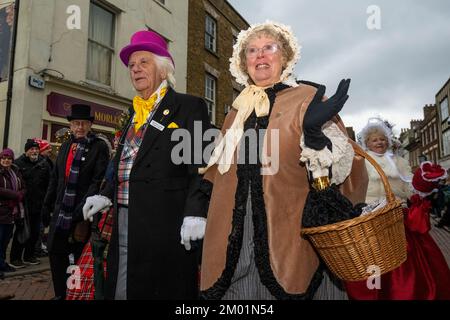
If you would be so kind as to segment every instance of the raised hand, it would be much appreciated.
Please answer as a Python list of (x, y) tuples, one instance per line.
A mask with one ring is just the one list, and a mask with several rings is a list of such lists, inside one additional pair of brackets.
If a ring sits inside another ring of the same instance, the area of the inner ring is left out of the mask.
[(303, 82), (303, 83), (315, 86), (317, 91), (308, 108), (305, 114), (303, 122), (303, 128), (305, 143), (306, 146), (315, 150), (321, 150), (327, 146), (331, 149), (331, 141), (326, 137), (322, 131), (322, 127), (326, 122), (330, 120), (340, 112), (349, 97), (348, 94), (349, 87), (351, 80), (349, 79), (342, 79), (335, 94), (326, 101), (322, 101), (325, 93), (326, 87), (322, 85), (318, 85), (310, 82)]

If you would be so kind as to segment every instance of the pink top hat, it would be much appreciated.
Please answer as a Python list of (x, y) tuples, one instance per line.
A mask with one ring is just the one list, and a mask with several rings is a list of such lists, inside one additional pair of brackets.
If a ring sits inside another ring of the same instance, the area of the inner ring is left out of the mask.
[(166, 41), (162, 37), (156, 33), (151, 31), (138, 31), (132, 35), (131, 39), (130, 44), (122, 49), (120, 53), (120, 57), (123, 63), (128, 67), (129, 59), (131, 54), (137, 51), (148, 51), (157, 55), (170, 58), (175, 66), (173, 59), (168, 50)]

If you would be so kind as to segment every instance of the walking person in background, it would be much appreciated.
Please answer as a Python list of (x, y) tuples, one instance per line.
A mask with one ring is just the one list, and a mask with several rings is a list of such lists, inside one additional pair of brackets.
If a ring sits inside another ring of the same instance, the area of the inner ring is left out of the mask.
[(15, 163), (19, 168), (26, 185), (27, 192), (24, 199), (28, 215), (28, 221), (30, 228), (30, 236), (26, 243), (20, 244), (15, 238), (11, 250), (11, 261), (13, 265), (17, 265), (22, 264), (22, 254), (23, 256), (23, 263), (31, 265), (39, 264), (40, 260), (36, 258), (35, 251), (35, 247), (40, 235), (42, 220), (41, 211), (48, 186), (50, 178), (50, 168), (46, 160), (40, 154), (39, 144), (33, 139), (28, 139), (25, 145), (25, 153), (16, 159)]
[[(429, 233), (430, 227), (430, 215), (431, 203), (428, 198), (437, 188), (437, 181), (446, 175), (440, 167), (427, 162), (421, 163), (420, 167), (413, 176), (407, 161), (391, 152), (392, 142), (392, 132), (381, 119), (372, 118), (361, 132), (362, 143), (363, 147), (376, 161), (384, 171), (395, 196), (403, 202), (404, 221), (407, 246), (407, 260), (397, 268), (380, 276), (380, 288), (369, 289), (366, 281), (345, 282), (346, 289), (350, 299), (363, 300), (423, 300), (450, 299), (450, 271), (443, 255)], [(366, 203), (383, 201), (386, 195), (380, 177), (373, 166), (368, 163), (367, 168), (369, 175), (369, 185), (366, 199)]]
[(53, 150), (51, 144), (46, 140), (39, 139), (35, 139), (35, 141), (39, 144), (40, 154), (47, 162), (49, 165), (51, 170), (53, 170), (54, 166), (54, 164), (51, 158), (51, 157)]
[[(38, 240), (36, 244), (35, 252), (37, 257), (44, 257), (48, 255), (47, 247), (46, 243), (48, 243), (46, 239), (47, 235), (45, 231), (49, 224), (49, 221), (43, 219), (45, 218), (41, 216), (41, 229)], [(38, 142), (40, 150), (40, 155), (45, 159), (49, 166), (51, 172), (53, 171), (54, 165), (53, 161), (52, 161), (51, 157), (53, 150), (51, 144), (47, 140), (37, 139), (36, 137), (35, 141)]]
[(193, 132), (196, 121), (204, 131), (210, 127), (206, 103), (200, 98), (175, 92), (175, 65), (164, 39), (156, 33), (149, 31), (138, 31), (131, 38), (131, 43), (120, 51), (122, 61), (129, 71), (131, 82), (138, 94), (134, 99), (129, 121), (123, 132), (114, 161), (114, 167), (108, 174), (106, 186), (101, 195), (88, 198), (84, 210), (86, 219), (92, 219), (94, 215), (108, 208), (114, 203), (114, 222), (108, 252), (105, 298), (118, 300), (153, 299), (196, 299), (198, 295), (198, 270), (200, 250), (191, 249), (191, 241), (203, 238), (206, 220), (198, 200), (193, 194), (201, 180), (197, 169), (204, 164), (193, 162), (198, 157), (203, 158), (203, 148), (197, 154), (192, 145), (186, 146), (192, 157), (177, 164), (172, 157), (172, 151), (177, 142), (171, 140), (175, 131), (188, 132), (193, 139), (201, 139), (203, 131), (196, 137)]
[(70, 264), (69, 256), (72, 254), (76, 263), (81, 253), (83, 248), (89, 237), (90, 226), (84, 223), (82, 208), (87, 197), (98, 193), (101, 182), (104, 176), (109, 157), (109, 151), (105, 142), (92, 133), (91, 129), (94, 119), (91, 115), (91, 106), (75, 104), (71, 109), (71, 113), (67, 118), (70, 123), (71, 137), (69, 141), (63, 143), (58, 155), (44, 202), (43, 215), (46, 220), (52, 211), (48, 241), (48, 248), (55, 296), (57, 300), (64, 299), (66, 294), (67, 269)]
[[(224, 137), (217, 144), (208, 166), (203, 183), (204, 197), (210, 197), (207, 226), (204, 242), (201, 275), (202, 296), (207, 299), (246, 300), (294, 299), (298, 300), (320, 298), (323, 273), (319, 258), (310, 243), (301, 237), (303, 211), (310, 188), (306, 166), (300, 164), (301, 155), (307, 147), (326, 152), (328, 143), (333, 143), (333, 182), (343, 187), (343, 192), (357, 203), (364, 199), (367, 182), (363, 159), (355, 157), (342, 122), (336, 115), (340, 111), (348, 97), (349, 80), (341, 82), (335, 95), (328, 100), (324, 99), (325, 87), (311, 83), (296, 83), (293, 72), (300, 55), (300, 47), (290, 28), (282, 24), (268, 21), (251, 27), (239, 34), (233, 53), (230, 66), (231, 73), (245, 88), (236, 99), (225, 120), (222, 130)], [(324, 124), (334, 133), (332, 138), (325, 137), (320, 130)], [(322, 287), (326, 291), (330, 288), (325, 285), (330, 279), (326, 277)], [(269, 163), (260, 156), (272, 156)], [(303, 135), (306, 146), (300, 145)], [(337, 150), (347, 150), (338, 155)]]
[[(25, 184), (20, 174), (19, 169), (16, 165), (13, 164), (14, 158), (14, 154), (11, 149), (5, 148), (0, 154), (0, 272), (14, 272), (15, 268), (6, 263), (6, 251), (13, 232), (14, 224), (20, 225), (22, 223), (25, 216), (25, 209), (23, 205), (23, 202), (25, 194)], [(23, 268), (23, 265), (18, 266)]]
[(446, 180), (442, 179), (440, 184), (439, 189), (441, 200), (440, 204), (439, 209), (441, 212), (441, 216), (438, 223), (437, 222), (436, 227), (441, 228), (445, 227), (450, 227), (450, 169), (448, 169), (447, 172), (447, 178)]

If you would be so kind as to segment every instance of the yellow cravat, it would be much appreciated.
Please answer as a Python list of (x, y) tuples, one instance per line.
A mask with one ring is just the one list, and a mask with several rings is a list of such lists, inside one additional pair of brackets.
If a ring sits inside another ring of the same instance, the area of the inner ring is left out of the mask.
[(139, 96), (135, 96), (133, 100), (133, 106), (135, 113), (135, 132), (137, 132), (147, 120), (149, 114), (155, 106), (157, 101), (160, 102), (165, 95), (167, 91), (167, 87), (163, 87), (158, 91), (151, 95), (151, 96), (147, 101)]

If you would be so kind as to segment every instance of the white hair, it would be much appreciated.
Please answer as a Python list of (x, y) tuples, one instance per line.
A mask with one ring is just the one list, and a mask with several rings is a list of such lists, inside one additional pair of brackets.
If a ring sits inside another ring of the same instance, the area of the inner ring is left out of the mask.
[(174, 76), (175, 72), (175, 68), (171, 59), (167, 57), (154, 54), (153, 53), (155, 61), (155, 62), (159, 70), (163, 71), (167, 74), (167, 79), (166, 79), (169, 84), (169, 86), (175, 89), (176, 85), (176, 81)]
[(358, 135), (359, 144), (362, 146), (364, 150), (368, 150), (367, 143), (369, 137), (373, 134), (381, 134), (385, 136), (388, 141), (388, 148), (391, 148), (393, 144), (393, 134), (391, 129), (387, 127), (387, 126), (382, 119), (375, 117), (369, 119), (367, 124)]

